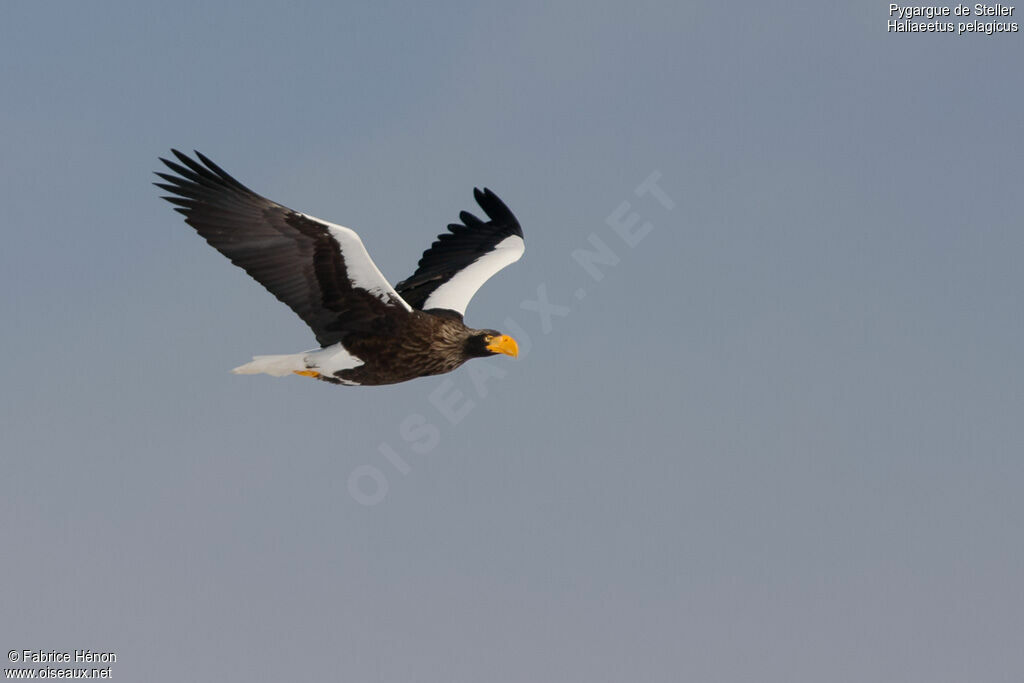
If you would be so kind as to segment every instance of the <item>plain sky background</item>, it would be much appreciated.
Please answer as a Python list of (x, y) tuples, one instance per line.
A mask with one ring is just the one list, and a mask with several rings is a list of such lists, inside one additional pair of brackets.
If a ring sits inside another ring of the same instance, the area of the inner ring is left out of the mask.
[[(10, 649), (114, 651), (116, 681), (438, 681), (1019, 682), (1024, 674), (1024, 337), (1021, 210), (1024, 35), (887, 34), (888, 2), (474, 3), (4, 3), (0, 20), (0, 203), (3, 207), (0, 505), (0, 647)], [(284, 204), (354, 228), (392, 282), (411, 274), (422, 251), (486, 184), (519, 216), (528, 253), (484, 286), (467, 311), (470, 324), (525, 332), (528, 353), (389, 388), (351, 388), (228, 372), (255, 354), (296, 352), (315, 344), (295, 315), (195, 235), (149, 183), (170, 147), (201, 150), (250, 187)], [(597, 282), (571, 256), (600, 239), (619, 260)], [(608, 225), (624, 204), (652, 228), (631, 248)], [(634, 189), (655, 171), (672, 208)], [(363, 488), (388, 484), (375, 506), (351, 495), (350, 476)], [(436, 406), (438, 395), (470, 411), (455, 425)], [(540, 289), (559, 310), (547, 323), (533, 308)]]

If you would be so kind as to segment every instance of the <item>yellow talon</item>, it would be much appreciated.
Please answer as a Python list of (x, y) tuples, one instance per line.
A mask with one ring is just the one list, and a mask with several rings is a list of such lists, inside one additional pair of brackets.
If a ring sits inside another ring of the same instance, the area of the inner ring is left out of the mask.
[(300, 371), (294, 371), (293, 370), (294, 374), (306, 377), (316, 378), (320, 376), (319, 372), (311, 370), (302, 370)]

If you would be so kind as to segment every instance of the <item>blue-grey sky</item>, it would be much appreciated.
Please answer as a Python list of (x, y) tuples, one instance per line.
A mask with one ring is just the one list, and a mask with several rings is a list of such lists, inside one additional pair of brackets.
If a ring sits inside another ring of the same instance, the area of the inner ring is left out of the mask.
[[(6, 3), (0, 23), (0, 188), (5, 240), (0, 255), (3, 312), (0, 644), (8, 650), (114, 651), (116, 680), (302, 680), (455, 682), (574, 681), (1018, 681), (1024, 669), (1024, 460), (1022, 206), (1022, 36), (887, 34), (888, 3), (267, 3)], [(194, 234), (148, 184), (168, 148), (200, 149), (253, 189), (289, 206), (356, 229), (391, 281), (405, 278), (436, 234), (472, 203), (473, 186), (491, 186), (521, 219), (528, 253), (484, 286), (468, 309), (468, 323), (517, 332), (525, 354), (469, 364), (454, 374), (383, 388), (340, 388), (300, 378), (238, 377), (228, 372), (254, 355), (309, 349), (313, 336), (294, 315)], [(595, 275), (578, 256), (607, 248)]]

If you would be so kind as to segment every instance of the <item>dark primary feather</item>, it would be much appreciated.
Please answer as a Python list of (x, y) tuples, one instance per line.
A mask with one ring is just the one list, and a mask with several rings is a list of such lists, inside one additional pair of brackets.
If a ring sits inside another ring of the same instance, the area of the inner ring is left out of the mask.
[(398, 284), (395, 289), (413, 308), (421, 309), (425, 300), (439, 287), (448, 281), (454, 275), (490, 251), (504, 239), (512, 235), (523, 236), (520, 225), (508, 207), (489, 189), (474, 189), (474, 198), (490, 219), (487, 223), (466, 211), (460, 213), (461, 224), (449, 224), (447, 233), (440, 234), (435, 242), (423, 254), (413, 275)]
[(166, 183), (153, 183), (175, 196), (165, 196), (206, 241), (249, 274), (307, 323), (323, 347), (335, 343), (353, 331), (384, 331), (397, 309), (363, 289), (354, 288), (348, 277), (344, 255), (325, 225), (252, 192), (199, 152), (194, 152), (202, 164), (175, 150), (171, 150), (181, 164), (160, 158), (175, 175), (157, 172)]

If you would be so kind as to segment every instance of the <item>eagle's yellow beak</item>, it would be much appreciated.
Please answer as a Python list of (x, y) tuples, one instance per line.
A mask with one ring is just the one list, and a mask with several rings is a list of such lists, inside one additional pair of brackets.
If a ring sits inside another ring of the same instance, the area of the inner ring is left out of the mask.
[(485, 347), (490, 351), (494, 353), (500, 353), (514, 357), (518, 357), (518, 344), (512, 337), (505, 335), (501, 335), (495, 338)]

